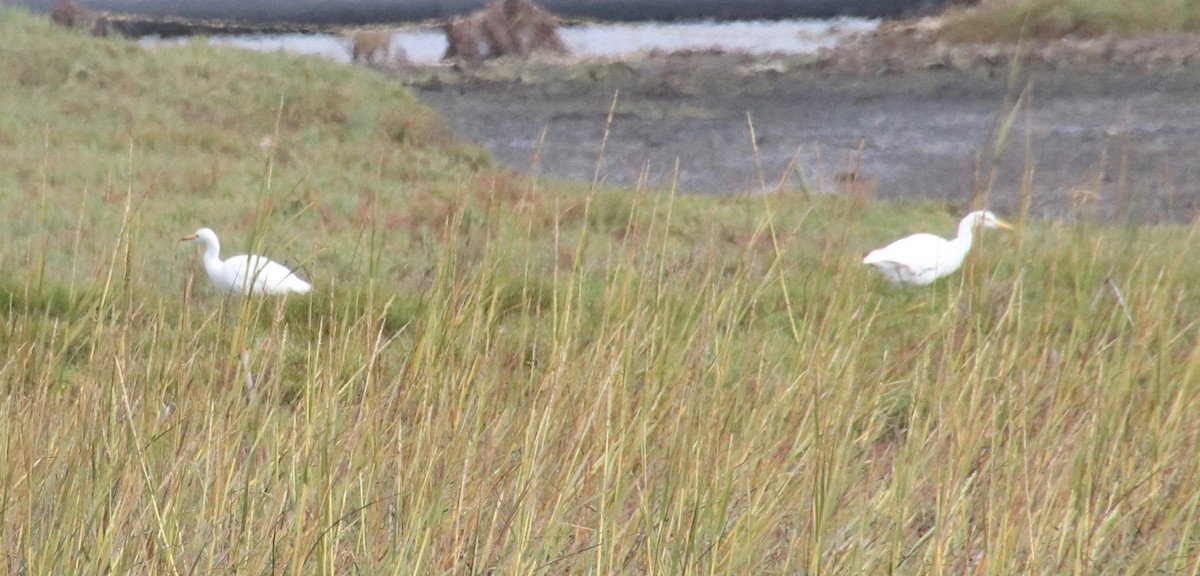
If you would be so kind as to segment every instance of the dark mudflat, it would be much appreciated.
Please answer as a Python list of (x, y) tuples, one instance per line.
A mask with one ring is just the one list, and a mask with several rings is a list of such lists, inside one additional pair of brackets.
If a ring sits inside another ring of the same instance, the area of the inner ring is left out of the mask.
[[(1018, 209), (1023, 180), (1032, 168), (1032, 217), (1049, 218), (1089, 217), (1153, 222), (1191, 220), (1200, 202), (1200, 69), (1184, 65), (1151, 70), (1033, 66), (1011, 81), (1009, 65), (875, 72), (826, 70), (800, 59), (704, 53), (649, 56), (636, 62), (492, 64), (463, 74), (448, 68), (401, 71), (400, 75), (425, 101), (439, 110), (458, 134), (485, 145), (501, 163), (526, 172), (540, 143), (540, 173), (568, 179), (592, 181), (614, 93), (619, 94), (599, 176), (609, 185), (634, 186), (644, 172), (651, 187), (668, 187), (676, 177), (680, 191), (722, 194), (751, 192), (774, 187), (786, 174), (789, 188), (799, 187), (799, 168), (818, 192), (837, 192), (851, 182), (884, 199), (927, 198), (961, 207), (988, 187), (998, 133), (1025, 86), (1030, 88), (1010, 128), (990, 191), (990, 207), (1010, 213)], [(757, 146), (750, 141), (752, 122)]]

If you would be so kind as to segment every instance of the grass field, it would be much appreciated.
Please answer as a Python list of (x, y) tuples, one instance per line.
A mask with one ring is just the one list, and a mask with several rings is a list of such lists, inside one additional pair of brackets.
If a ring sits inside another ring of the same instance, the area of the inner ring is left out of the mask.
[[(950, 233), (960, 216), (928, 204), (885, 206), (843, 196), (784, 192), (753, 197), (689, 197), (658, 191), (618, 191), (529, 179), (491, 166), (481, 150), (457, 140), (405, 90), (370, 72), (315, 60), (210, 48), (202, 42), (154, 49), (62, 31), (24, 12), (0, 9), (0, 264), (0, 572), (15, 574), (657, 574), (1200, 573), (1200, 353), (1195, 228), (1027, 222), (1016, 235), (987, 234), (962, 272), (925, 290), (894, 290), (859, 263), (864, 252), (914, 230)], [(296, 266), (315, 286), (313, 295), (278, 301), (225, 299), (206, 281), (195, 245), (176, 241), (203, 225), (217, 229), (228, 255), (251, 249)]]
[(1027, 38), (1056, 38), (1069, 35), (1083, 36), (1118, 35), (1130, 35), (1149, 32), (1200, 31), (1200, 0), (981, 0), (971, 9), (950, 12), (941, 36), (953, 40), (981, 42)]

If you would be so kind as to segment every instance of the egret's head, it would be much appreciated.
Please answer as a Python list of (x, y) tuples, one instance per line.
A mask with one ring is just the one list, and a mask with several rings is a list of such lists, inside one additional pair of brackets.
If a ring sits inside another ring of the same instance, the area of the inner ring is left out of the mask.
[(974, 217), (974, 226), (977, 228), (998, 229), (1010, 231), (1015, 230), (1012, 226), (1005, 222), (999, 219), (996, 215), (989, 211), (980, 211), (972, 214)]
[(208, 228), (201, 228), (192, 234), (181, 238), (181, 241), (197, 241), (209, 245), (216, 243), (217, 239), (215, 232)]

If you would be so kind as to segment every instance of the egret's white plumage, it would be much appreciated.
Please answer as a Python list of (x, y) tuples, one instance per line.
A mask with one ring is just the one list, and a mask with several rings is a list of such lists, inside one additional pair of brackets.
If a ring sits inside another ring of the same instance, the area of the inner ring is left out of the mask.
[(218, 289), (229, 294), (280, 295), (291, 293), (305, 294), (311, 290), (311, 285), (297, 276), (293, 271), (280, 264), (258, 255), (238, 255), (223, 261), (220, 258), (220, 244), (215, 232), (207, 228), (202, 228), (180, 240), (187, 241), (196, 241), (205, 245), (203, 261), (207, 274)]
[(972, 246), (976, 229), (989, 228), (1012, 230), (1011, 226), (999, 219), (989, 211), (977, 211), (969, 214), (960, 222), (956, 239), (948, 240), (928, 233), (918, 233), (896, 241), (885, 247), (873, 251), (864, 258), (863, 263), (871, 265), (880, 270), (888, 281), (895, 285), (923, 286), (956, 271), (961, 265)]

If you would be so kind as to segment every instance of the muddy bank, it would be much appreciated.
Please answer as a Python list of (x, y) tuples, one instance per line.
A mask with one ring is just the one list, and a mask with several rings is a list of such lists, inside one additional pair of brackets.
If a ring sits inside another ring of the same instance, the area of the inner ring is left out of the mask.
[(864, 187), (881, 199), (928, 198), (962, 208), (988, 185), (999, 121), (1009, 114), (1023, 88), (1030, 86), (996, 167), (989, 205), (1010, 214), (1018, 209), (1024, 178), (1032, 176), (1032, 216), (1046, 218), (1097, 217), (1156, 222), (1190, 220), (1200, 205), (1200, 72), (1188, 50), (1172, 51), (1175, 40), (1153, 46), (1102, 41), (1050, 44), (1034, 50), (1011, 83), (1012, 47), (976, 47), (970, 50), (927, 42), (897, 48), (889, 30), (848, 47), (809, 56), (747, 56), (717, 53), (655, 54), (623, 61), (501, 63), (477, 68), (409, 67), (393, 72), (442, 113), (459, 134), (483, 144), (504, 164), (527, 171), (544, 132), (539, 171), (549, 176), (591, 181), (614, 94), (619, 94), (600, 175), (609, 185), (634, 186), (645, 172), (652, 187), (669, 186), (678, 161), (678, 187), (683, 191), (721, 194), (753, 192), (787, 179), (785, 187), (796, 188), (803, 177), (819, 192), (836, 192), (850, 185)]

